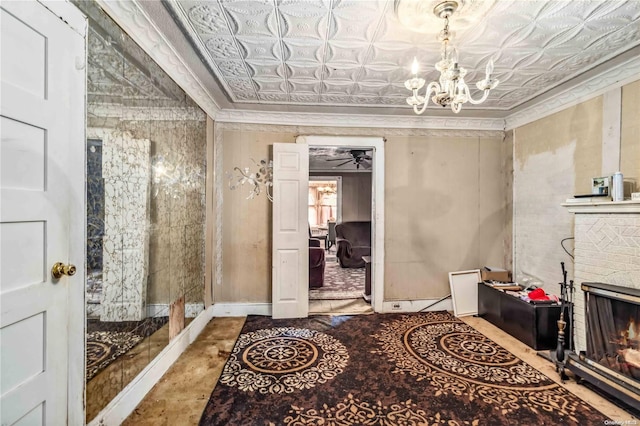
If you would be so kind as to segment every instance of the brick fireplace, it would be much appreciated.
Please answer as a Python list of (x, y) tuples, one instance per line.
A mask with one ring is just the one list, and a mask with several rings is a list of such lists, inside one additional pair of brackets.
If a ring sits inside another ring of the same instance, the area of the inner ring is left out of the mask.
[[(617, 330), (618, 337), (609, 336), (603, 323), (610, 323), (612, 330), (619, 320), (612, 313), (611, 305), (619, 310), (630, 309), (638, 316), (636, 308), (640, 292), (640, 202), (625, 201), (621, 202), (586, 203), (582, 204), (565, 204), (569, 211), (575, 214), (574, 226), (575, 248), (574, 270), (575, 292), (574, 300), (575, 342), (575, 356), (569, 358), (568, 366), (572, 371), (580, 373), (583, 368), (583, 374), (578, 375), (606, 389), (608, 383), (614, 388), (619, 387), (615, 371), (609, 375), (606, 369), (604, 375), (598, 376), (605, 355), (594, 355), (594, 336), (600, 336), (598, 340), (609, 343), (620, 337), (620, 333), (627, 330)], [(640, 383), (635, 368), (631, 378), (631, 388), (637, 388)], [(633, 334), (637, 329), (636, 320), (632, 319)], [(637, 397), (631, 396), (632, 406), (637, 405)], [(629, 295), (635, 295), (635, 302), (626, 306), (631, 299)], [(595, 366), (595, 379), (588, 365)], [(595, 359), (595, 363), (588, 359), (588, 353)], [(621, 354), (621, 350), (611, 352)], [(600, 307), (596, 310), (596, 301)], [(603, 353), (611, 350), (603, 349)], [(620, 358), (614, 354), (614, 358)]]
[(597, 204), (575, 204), (565, 205), (571, 213), (575, 213), (574, 230), (575, 243), (574, 257), (574, 279), (576, 286), (574, 316), (575, 314), (575, 347), (577, 352), (586, 349), (585, 296), (579, 285), (584, 282), (597, 282), (636, 289), (640, 289), (640, 202), (625, 201), (617, 203), (612, 202)]

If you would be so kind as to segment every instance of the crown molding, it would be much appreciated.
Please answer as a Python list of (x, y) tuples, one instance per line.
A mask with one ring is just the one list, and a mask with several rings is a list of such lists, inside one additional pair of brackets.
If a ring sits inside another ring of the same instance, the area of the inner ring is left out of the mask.
[(220, 108), (214, 99), (178, 53), (168, 41), (161, 31), (152, 21), (140, 5), (138, 0), (95, 0), (99, 5), (135, 42), (139, 44), (142, 48), (172, 79), (210, 116), (215, 117)]
[[(180, 23), (184, 31), (188, 34), (188, 38), (193, 42), (201, 53), (198, 58), (208, 66), (210, 70), (215, 70), (216, 73), (221, 73), (217, 64), (212, 59), (210, 55), (205, 53), (209, 51), (198, 35), (181, 4), (175, 0), (165, 0), (164, 6), (165, 5)], [(217, 80), (218, 83), (234, 103), (238, 101), (233, 90), (228, 85), (226, 79), (222, 78)]]
[(505, 130), (510, 130), (522, 126), (601, 95), (608, 91), (625, 85), (640, 79), (640, 57), (636, 56), (624, 62), (597, 74), (584, 81), (575, 84), (555, 94), (551, 98), (541, 100), (531, 106), (507, 116), (505, 120)]
[(103, 118), (118, 118), (122, 120), (133, 121), (143, 120), (146, 121), (204, 121), (207, 115), (198, 108), (180, 107), (160, 107), (156, 108), (152, 107), (136, 107), (124, 106), (120, 104), (97, 104), (87, 103), (87, 112), (92, 115)]
[(459, 129), (426, 129), (404, 128), (386, 128), (383, 130), (374, 131), (369, 127), (345, 127), (323, 126), (291, 125), (260, 124), (256, 123), (226, 123), (216, 121), (216, 128), (223, 130), (250, 132), (248, 131), (267, 133), (293, 133), (299, 135), (346, 136), (362, 136), (364, 135), (389, 137), (396, 136), (408, 137), (413, 136), (439, 138), (504, 138), (504, 130), (481, 130)]
[(216, 121), (228, 123), (251, 123), (298, 126), (302, 124), (306, 126), (348, 127), (371, 128), (434, 129), (467, 130), (493, 130), (502, 131), (504, 127), (504, 118), (477, 118), (412, 116), (379, 115), (357, 114), (332, 114), (293, 112), (277, 112), (242, 110), (233, 110), (225, 109), (220, 111), (216, 117)]

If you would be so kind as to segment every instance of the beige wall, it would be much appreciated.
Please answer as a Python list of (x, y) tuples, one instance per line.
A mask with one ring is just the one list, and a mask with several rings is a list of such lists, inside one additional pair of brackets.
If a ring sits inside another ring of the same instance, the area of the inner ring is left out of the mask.
[[(511, 241), (506, 192), (510, 167), (502, 134), (483, 139), (479, 137), (458, 137), (434, 136), (428, 131), (396, 131), (409, 136), (393, 136), (391, 131), (382, 130), (369, 136), (386, 136), (385, 155), (385, 218), (386, 224), (385, 299), (430, 299), (448, 295), (448, 272), (479, 267), (483, 265), (506, 266), (505, 241)], [(214, 290), (216, 302), (269, 302), (271, 298), (271, 206), (264, 196), (246, 201), (246, 190), (229, 190), (226, 179), (223, 186), (223, 261), (221, 282)], [(270, 146), (275, 142), (293, 142), (298, 134), (340, 134), (339, 129), (251, 125), (221, 125), (217, 130), (221, 135), (223, 172), (230, 171), (235, 166), (251, 166), (250, 159), (270, 158)], [(368, 135), (366, 129), (344, 129), (344, 135)]]
[[(560, 205), (575, 194), (586, 194), (591, 192), (591, 178), (602, 175), (602, 153), (603, 97), (599, 96), (514, 130), (514, 201), (515, 269), (517, 278), (527, 275), (544, 284), (548, 290), (558, 292), (556, 283), (562, 280), (560, 262), (564, 261), (571, 278), (573, 270), (571, 259), (563, 250), (559, 242), (564, 238), (573, 237), (573, 215)], [(640, 177), (640, 125), (637, 118), (640, 114), (640, 81), (622, 87), (621, 170), (626, 177)], [(568, 241), (564, 243), (571, 252), (574, 242)]]
[(506, 184), (502, 170), (503, 162), (503, 137), (488, 139), (472, 138), (412, 137), (389, 137), (386, 144), (385, 233), (385, 300), (428, 299), (445, 296), (449, 293), (448, 272), (479, 268), (484, 265), (508, 267), (505, 263), (504, 235), (508, 230), (505, 190)]
[(312, 172), (309, 176), (342, 176), (342, 221), (367, 221), (371, 220), (372, 199), (372, 173), (357, 173), (353, 172), (343, 173), (328, 172), (330, 173)]
[(636, 191), (640, 191), (640, 159), (640, 80), (637, 81), (622, 88), (622, 106), (621, 129), (621, 171), (624, 177), (634, 179)]
[[(271, 204), (263, 194), (251, 200), (246, 199), (249, 193), (247, 186), (233, 191), (229, 189), (227, 176), (223, 176), (223, 181), (222, 243), (223, 263), (221, 285), (214, 287), (214, 298), (216, 302), (271, 302)], [(295, 132), (246, 131), (222, 131), (222, 174), (232, 171), (235, 166), (242, 168), (248, 167), (255, 172), (256, 168), (250, 159), (259, 160), (272, 158), (272, 143), (295, 143)]]

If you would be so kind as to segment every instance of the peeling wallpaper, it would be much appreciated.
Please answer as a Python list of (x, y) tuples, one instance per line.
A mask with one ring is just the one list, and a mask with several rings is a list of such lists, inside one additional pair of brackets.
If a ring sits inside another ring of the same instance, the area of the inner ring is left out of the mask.
[[(574, 278), (572, 260), (561, 247), (560, 240), (574, 237), (574, 216), (559, 205), (575, 194), (591, 193), (591, 178), (602, 175), (603, 140), (603, 97), (599, 96), (514, 130), (514, 203), (515, 277), (528, 275), (552, 292), (558, 292), (559, 288), (556, 283), (562, 281), (560, 262), (565, 261), (570, 278)], [(640, 181), (640, 84), (640, 80), (622, 87), (620, 158), (620, 169), (626, 179), (634, 179), (637, 185)], [(570, 253), (573, 248), (573, 241), (567, 240), (565, 244)]]

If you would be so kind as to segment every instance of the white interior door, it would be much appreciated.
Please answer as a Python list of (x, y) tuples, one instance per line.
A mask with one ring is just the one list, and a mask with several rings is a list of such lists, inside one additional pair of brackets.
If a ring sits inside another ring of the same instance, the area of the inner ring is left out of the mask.
[(273, 224), (272, 277), (272, 318), (300, 318), (308, 316), (308, 282), (309, 278), (308, 231), (308, 146), (300, 144), (275, 143), (273, 147)]
[[(82, 66), (84, 55), (84, 38), (40, 3), (34, 1), (12, 2), (3, 1), (0, 5), (1, 34), (0, 221), (0, 424), (5, 425), (65, 425), (77, 421), (78, 414), (71, 415), (67, 408), (73, 399), (82, 401), (83, 377), (76, 364), (69, 366), (69, 359), (75, 359), (83, 348), (79, 346), (70, 354), (69, 341), (81, 342), (77, 330), (82, 334), (84, 317), (81, 305), (74, 302), (83, 291), (84, 263), (83, 237), (84, 233), (84, 156), (84, 128), (84, 71), (77, 69), (76, 60)], [(50, 268), (57, 262), (77, 265), (77, 275), (53, 279)], [(70, 380), (74, 395), (68, 395)], [(70, 336), (70, 327), (77, 332)]]

